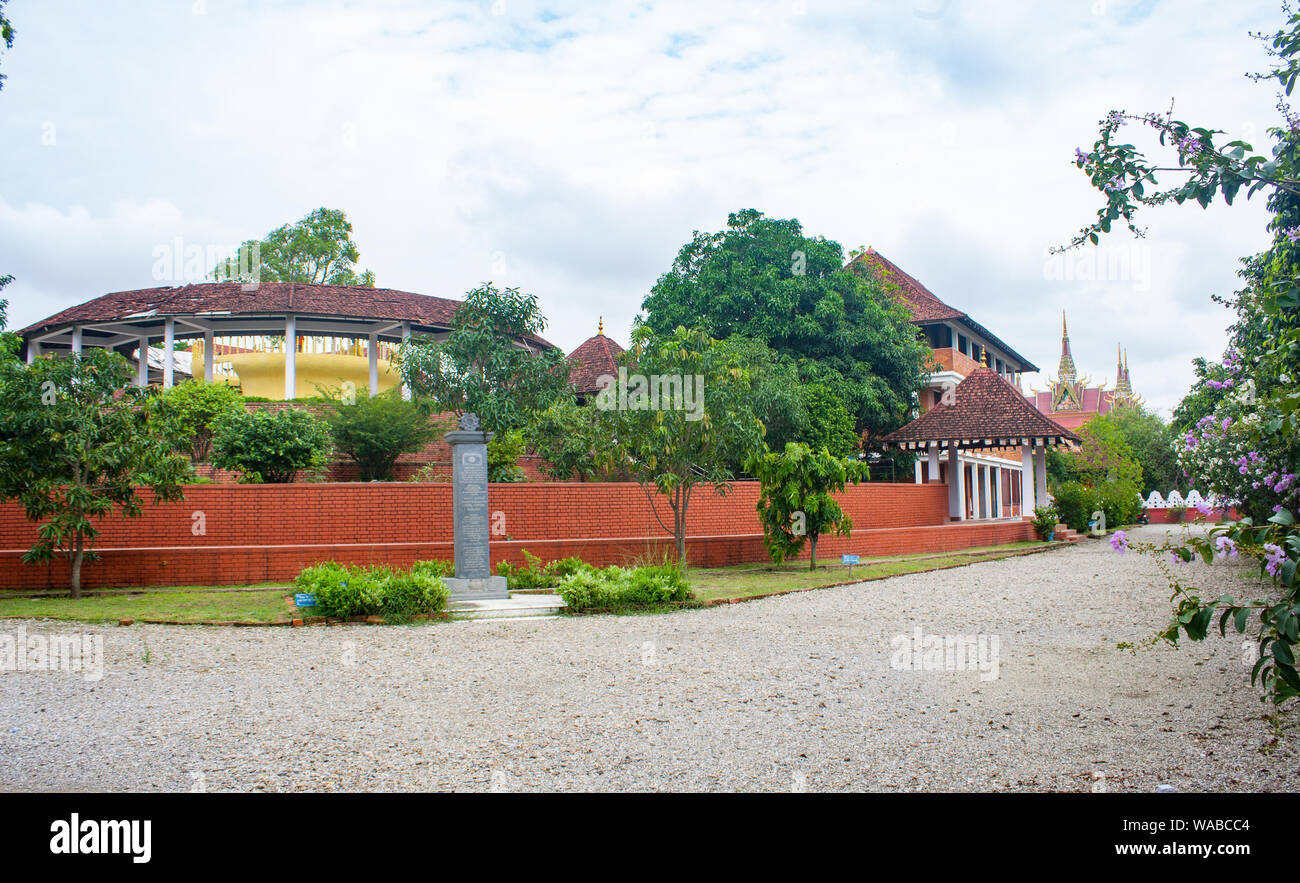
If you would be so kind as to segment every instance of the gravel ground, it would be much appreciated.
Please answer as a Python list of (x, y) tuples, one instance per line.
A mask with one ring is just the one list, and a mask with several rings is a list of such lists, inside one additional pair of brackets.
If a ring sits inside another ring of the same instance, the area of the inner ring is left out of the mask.
[[(1300, 764), (1291, 742), (1276, 743), (1243, 663), (1240, 637), (1126, 653), (1115, 643), (1146, 639), (1168, 621), (1168, 590), (1153, 561), (1091, 541), (1042, 554), (702, 610), (647, 616), (278, 629), (141, 626), (104, 628), (105, 666), (101, 681), (61, 672), (0, 674), (0, 790), (508, 790), (974, 790), (1152, 791), (1163, 782), (1183, 791), (1296, 789)], [(891, 666), (892, 638), (920, 628), (925, 634), (998, 635), (1000, 666), (996, 680), (975, 671), (902, 671)], [(1239, 567), (1183, 565), (1215, 590), (1241, 593)], [(6, 622), (0, 633), (78, 633), (71, 624)], [(1133, 531), (1134, 538), (1159, 538), (1164, 527)]]

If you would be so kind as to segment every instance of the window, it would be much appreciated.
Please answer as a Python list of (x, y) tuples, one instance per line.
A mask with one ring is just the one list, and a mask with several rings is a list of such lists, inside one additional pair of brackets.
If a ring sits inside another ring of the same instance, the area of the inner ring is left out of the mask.
[(965, 335), (958, 334), (958, 350), (964, 355), (970, 356), (971, 354), (968, 340)]

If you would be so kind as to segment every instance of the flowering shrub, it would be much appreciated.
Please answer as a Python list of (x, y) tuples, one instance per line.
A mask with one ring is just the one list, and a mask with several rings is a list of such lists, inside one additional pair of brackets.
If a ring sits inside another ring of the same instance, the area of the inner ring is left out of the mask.
[[(1236, 195), (1266, 192), (1273, 240), (1270, 249), (1245, 261), (1246, 289), (1220, 301), (1236, 310), (1229, 349), (1219, 365), (1195, 362), (1199, 383), (1175, 410), (1181, 468), (1195, 486), (1239, 507), (1247, 517), (1174, 544), (1134, 546), (1157, 557), (1173, 588), (1174, 620), (1155, 639), (1203, 641), (1216, 617), (1221, 636), (1230, 624), (1241, 634), (1250, 626), (1257, 632), (1259, 656), (1250, 677), (1279, 705), (1300, 695), (1295, 649), (1300, 640), (1300, 585), (1295, 581), (1300, 542), (1295, 513), (1300, 504), (1296, 465), (1300, 462), (1300, 212), (1300, 118), (1286, 100), (1300, 76), (1300, 15), (1285, 7), (1289, 20), (1266, 43), (1276, 66), (1254, 79), (1276, 81), (1286, 92), (1277, 102), (1283, 123), (1268, 132), (1274, 144), (1270, 156), (1260, 155), (1244, 140), (1215, 145), (1218, 130), (1192, 126), (1172, 118), (1172, 112), (1136, 115), (1114, 110), (1106, 117), (1092, 151), (1076, 150), (1075, 164), (1086, 172), (1105, 201), (1094, 222), (1083, 228), (1068, 247), (1097, 241), (1119, 222), (1142, 237), (1134, 219), (1141, 207), (1194, 201), (1204, 207), (1221, 196), (1230, 205)], [(1207, 562), (1245, 558), (1257, 562), (1262, 585), (1256, 599), (1204, 598), (1170, 562), (1189, 562), (1198, 557)], [(1162, 149), (1174, 151), (1177, 167), (1149, 160), (1118, 134), (1129, 122), (1149, 128)], [(1158, 190), (1157, 176), (1177, 172), (1181, 182)], [(1127, 537), (1115, 543), (1117, 552), (1128, 547)]]

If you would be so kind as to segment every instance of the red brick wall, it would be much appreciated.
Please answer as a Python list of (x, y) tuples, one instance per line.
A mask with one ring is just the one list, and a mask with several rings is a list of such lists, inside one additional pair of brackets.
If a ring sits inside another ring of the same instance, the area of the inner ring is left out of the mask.
[[(156, 585), (210, 585), (289, 580), (306, 564), (326, 560), (406, 566), (421, 558), (452, 558), (451, 485), (443, 483), (393, 483), (385, 484), (189, 485), (184, 502), (147, 506), (141, 519), (114, 517), (102, 521), (96, 547), (103, 559), (85, 567), (85, 587)], [(575, 554), (595, 564), (622, 563), (646, 553), (657, 554), (673, 548), (639, 485), (624, 483), (527, 483), (492, 485), (489, 505), (505, 535), (493, 540), (492, 559), (522, 561), (522, 547), (546, 560)], [(848, 489), (840, 501), (855, 523), (852, 538), (823, 538), (818, 553), (827, 558), (846, 552), (871, 555), (950, 549), (1029, 539), (1028, 522), (948, 525), (945, 485), (871, 483)], [(722, 498), (707, 488), (697, 490), (688, 511), (688, 553), (693, 563), (716, 565), (765, 559), (756, 511), (757, 483), (734, 484), (732, 493)], [(0, 504), (0, 589), (61, 589), (66, 587), (67, 563), (33, 566), (19, 560), (37, 532), (16, 504)], [(666, 501), (655, 500), (665, 522), (672, 523)], [(197, 535), (196, 513), (202, 513), (204, 533)]]

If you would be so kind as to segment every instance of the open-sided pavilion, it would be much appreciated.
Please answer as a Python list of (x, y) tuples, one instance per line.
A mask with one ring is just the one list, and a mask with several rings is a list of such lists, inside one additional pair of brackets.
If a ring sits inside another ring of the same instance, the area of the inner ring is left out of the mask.
[[(151, 345), (162, 342), (162, 386), (175, 385), (174, 350), (177, 341), (203, 339), (204, 380), (213, 381), (216, 340), (234, 337), (263, 337), (279, 339), (284, 353), (285, 400), (293, 400), (297, 385), (297, 357), (303, 338), (320, 337), (365, 342), (368, 355), (370, 394), (378, 393), (380, 342), (400, 344), (415, 335), (445, 339), (460, 301), (393, 289), (275, 282), (245, 283), (229, 281), (143, 289), (107, 294), (72, 307), (20, 330), (27, 362), (49, 353), (79, 353), (88, 346), (116, 351), (137, 363), (137, 385), (144, 386), (150, 381), (147, 354)], [(547, 341), (534, 337), (519, 342), (527, 348), (551, 348)]]
[[(883, 438), (887, 445), (924, 455), (926, 481), (947, 483), (951, 519), (1018, 517), (1032, 514), (1033, 507), (1047, 504), (1046, 448), (1059, 446), (1070, 447), (1079, 443), (1079, 436), (1048, 418), (1027, 402), (1022, 393), (1002, 376), (985, 366), (975, 369), (940, 402), (913, 421)], [(1019, 449), (1019, 464), (1005, 455)]]

